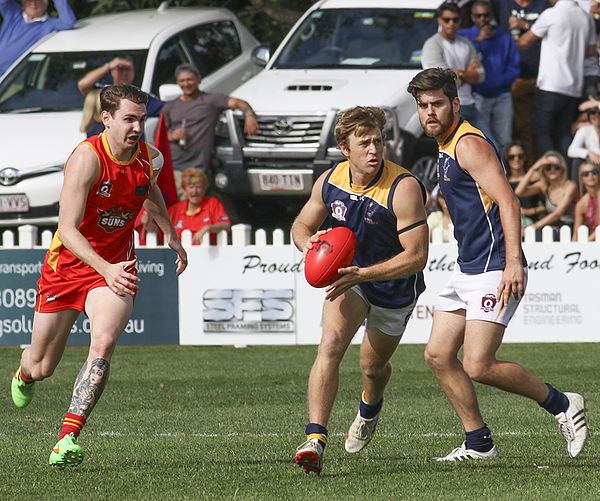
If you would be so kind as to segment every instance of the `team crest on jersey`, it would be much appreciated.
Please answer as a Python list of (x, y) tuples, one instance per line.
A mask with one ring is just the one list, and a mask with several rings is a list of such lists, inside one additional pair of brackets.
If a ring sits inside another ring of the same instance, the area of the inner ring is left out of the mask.
[(497, 299), (495, 295), (491, 293), (487, 294), (482, 297), (481, 306), (481, 310), (482, 310), (486, 313), (493, 311), (497, 303)]
[(110, 197), (110, 196), (112, 189), (112, 184), (110, 180), (108, 180), (101, 183), (96, 193), (97, 194), (101, 196), (106, 198)]
[(331, 203), (332, 216), (339, 221), (346, 221), (345, 216), (347, 212), (347, 208), (343, 202), (339, 200), (337, 200)]
[(98, 208), (99, 217), (98, 222), (99, 226), (107, 233), (111, 233), (124, 227), (132, 217), (133, 211), (118, 207), (120, 208), (102, 209)]

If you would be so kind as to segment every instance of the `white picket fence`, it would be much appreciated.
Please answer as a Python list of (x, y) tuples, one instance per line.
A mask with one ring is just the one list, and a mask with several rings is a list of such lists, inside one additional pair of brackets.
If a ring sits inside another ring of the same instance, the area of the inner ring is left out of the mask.
[[(252, 245), (263, 247), (269, 245), (277, 247), (283, 246), (291, 242), (290, 234), (282, 229), (274, 229), (271, 236), (272, 243), (268, 244), (268, 233), (263, 229), (257, 229), (252, 234), (252, 226), (244, 224), (233, 225), (230, 236), (224, 230), (217, 235), (216, 247), (228, 246), (241, 247)], [(5, 230), (2, 234), (0, 249), (17, 248), (21, 249), (42, 248), (49, 248), (54, 233), (47, 229), (39, 235), (38, 227), (30, 225), (24, 225), (17, 228), (17, 239), (13, 231)], [(556, 242), (563, 243), (571, 242), (572, 238), (571, 227), (563, 226), (560, 230), (559, 239), (555, 241), (553, 231), (551, 227), (542, 228), (542, 236), (540, 244), (548, 244)], [(579, 226), (576, 239), (581, 243), (589, 242), (589, 231), (587, 226)], [(536, 243), (536, 231), (531, 227), (527, 227), (524, 232), (523, 243)], [(442, 230), (437, 228), (432, 231), (431, 244), (444, 244)], [(157, 236), (153, 233), (148, 233), (145, 247), (154, 248), (163, 246), (157, 244)], [(182, 236), (182, 242), (185, 247), (192, 246), (192, 232), (185, 230)], [(209, 234), (205, 234), (202, 242), (205, 246), (210, 245)], [(600, 243), (600, 225), (595, 230), (596, 237), (595, 242)], [(138, 235), (135, 233), (136, 247), (140, 247)]]

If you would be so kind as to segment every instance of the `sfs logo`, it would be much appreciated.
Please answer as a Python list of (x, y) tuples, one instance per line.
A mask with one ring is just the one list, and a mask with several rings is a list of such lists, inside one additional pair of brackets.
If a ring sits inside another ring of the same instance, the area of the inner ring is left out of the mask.
[(203, 298), (203, 321), (208, 322), (278, 322), (291, 320), (294, 314), (293, 299), (293, 289), (212, 289), (205, 291)]

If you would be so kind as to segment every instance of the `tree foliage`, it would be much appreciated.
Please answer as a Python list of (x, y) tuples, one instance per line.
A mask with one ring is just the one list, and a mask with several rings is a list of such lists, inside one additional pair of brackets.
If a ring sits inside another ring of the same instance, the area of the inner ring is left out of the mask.
[[(227, 8), (236, 14), (243, 24), (264, 44), (274, 49), (305, 10), (313, 4), (315, 0), (170, 0), (169, 6), (214, 6)], [(161, 0), (96, 0), (91, 2), (87, 0), (71, 0), (71, 4), (78, 19), (95, 15), (147, 8), (156, 8), (161, 4)]]

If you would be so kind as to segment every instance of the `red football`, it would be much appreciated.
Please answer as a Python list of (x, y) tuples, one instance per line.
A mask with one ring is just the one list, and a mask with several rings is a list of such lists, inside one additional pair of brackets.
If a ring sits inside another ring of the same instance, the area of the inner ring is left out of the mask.
[(350, 266), (355, 255), (356, 243), (356, 238), (354, 232), (350, 229), (346, 227), (337, 227), (320, 236), (320, 238), (307, 253), (304, 266), (305, 276), (309, 284), (314, 287), (321, 288), (329, 285), (339, 278), (338, 269)]

